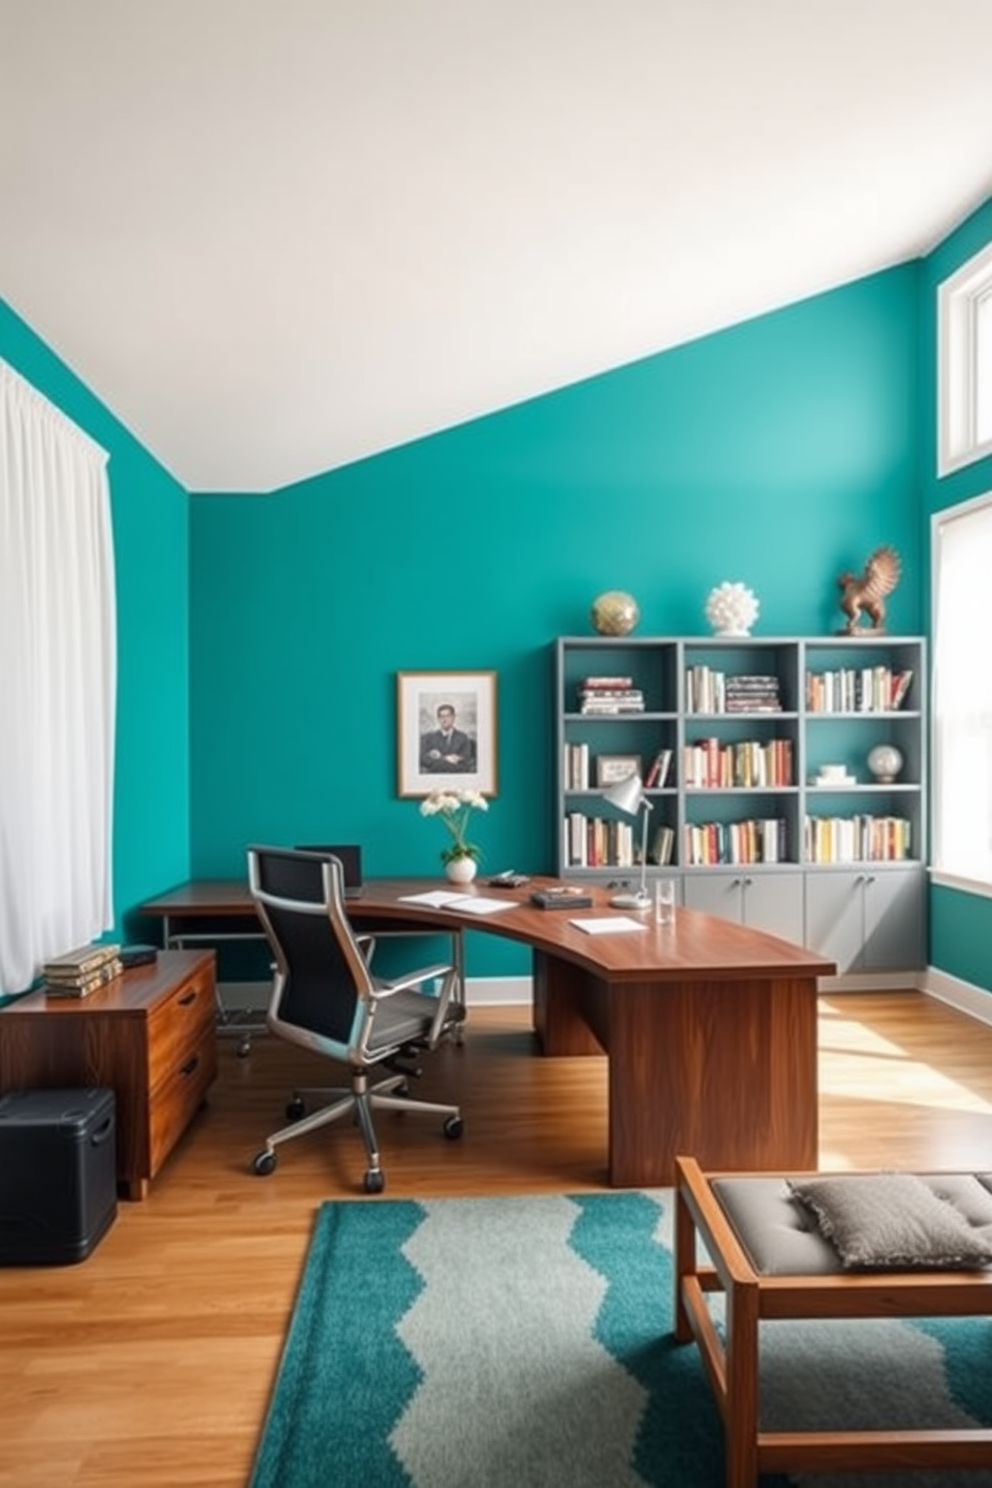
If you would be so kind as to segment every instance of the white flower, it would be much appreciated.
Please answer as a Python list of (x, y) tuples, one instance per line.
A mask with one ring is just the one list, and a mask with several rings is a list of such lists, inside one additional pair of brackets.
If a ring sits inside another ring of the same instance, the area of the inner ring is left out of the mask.
[(477, 845), (467, 841), (465, 835), (472, 810), (488, 811), (488, 800), (477, 790), (446, 791), (439, 789), (431, 792), (420, 804), (420, 813), (426, 816), (440, 815), (454, 842), (441, 852), (442, 860), (446, 862), (463, 857), (478, 859), (481, 855), (481, 850)]

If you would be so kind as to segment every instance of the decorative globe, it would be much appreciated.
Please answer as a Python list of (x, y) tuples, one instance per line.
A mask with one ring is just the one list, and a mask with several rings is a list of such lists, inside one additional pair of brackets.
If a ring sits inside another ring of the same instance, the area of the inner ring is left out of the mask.
[(639, 606), (631, 594), (619, 591), (608, 591), (599, 595), (592, 603), (591, 612), (592, 623), (597, 632), (604, 635), (626, 635), (632, 631), (640, 619)]
[(724, 582), (712, 590), (705, 604), (705, 615), (718, 636), (747, 636), (758, 615), (759, 603), (753, 591), (740, 582)]
[(879, 783), (884, 784), (892, 783), (901, 770), (904, 762), (902, 752), (893, 744), (879, 744), (870, 751), (867, 757), (868, 768)]

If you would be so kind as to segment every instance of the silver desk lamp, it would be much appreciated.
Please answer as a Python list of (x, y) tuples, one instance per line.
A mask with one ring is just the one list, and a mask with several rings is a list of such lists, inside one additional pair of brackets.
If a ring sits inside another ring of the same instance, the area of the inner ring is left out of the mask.
[(640, 887), (635, 891), (623, 891), (612, 896), (609, 902), (612, 907), (644, 911), (650, 909), (651, 903), (646, 886), (646, 874), (648, 819), (652, 804), (645, 794), (641, 777), (637, 772), (606, 788), (602, 793), (603, 799), (627, 816), (636, 817), (639, 810), (644, 807), (642, 834)]

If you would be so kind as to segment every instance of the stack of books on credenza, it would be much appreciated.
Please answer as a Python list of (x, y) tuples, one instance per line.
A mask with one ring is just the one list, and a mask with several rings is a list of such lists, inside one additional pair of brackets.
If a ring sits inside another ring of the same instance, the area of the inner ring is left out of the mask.
[(90, 944), (51, 959), (44, 964), (45, 990), (48, 996), (79, 998), (85, 997), (122, 974), (123, 966), (120, 956), (121, 947), (117, 944), (95, 945)]

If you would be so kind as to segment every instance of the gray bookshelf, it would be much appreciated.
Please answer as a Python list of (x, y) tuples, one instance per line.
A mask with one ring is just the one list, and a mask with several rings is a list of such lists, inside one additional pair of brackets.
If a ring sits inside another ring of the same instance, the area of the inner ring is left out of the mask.
[[(865, 633), (849, 637), (563, 637), (554, 642), (557, 874), (572, 881), (633, 882), (638, 878), (641, 823), (614, 811), (601, 796), (605, 783), (635, 763), (646, 783), (658, 754), (668, 755), (668, 775), (649, 786), (648, 875), (676, 877), (681, 903), (772, 931), (835, 959), (840, 973), (902, 971), (925, 965), (925, 865), (927, 858), (927, 764), (926, 651), (924, 638)], [(868, 754), (879, 745), (895, 746), (903, 760), (897, 776), (881, 780), (867, 767)], [(594, 678), (614, 686), (583, 687)]]

